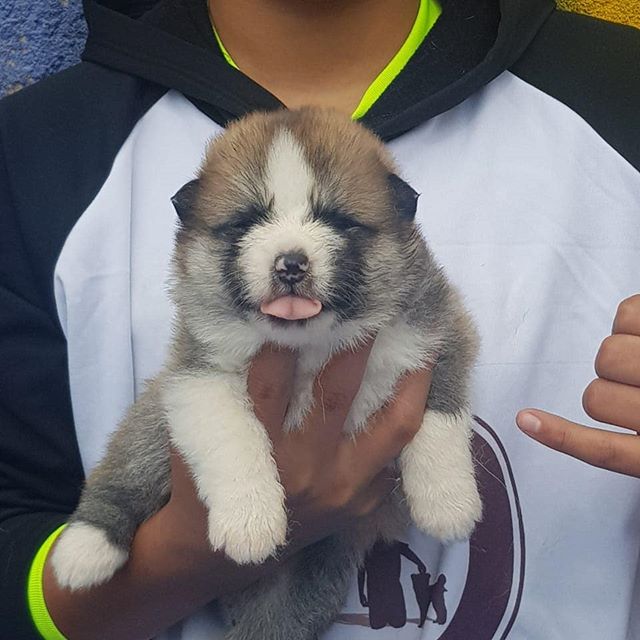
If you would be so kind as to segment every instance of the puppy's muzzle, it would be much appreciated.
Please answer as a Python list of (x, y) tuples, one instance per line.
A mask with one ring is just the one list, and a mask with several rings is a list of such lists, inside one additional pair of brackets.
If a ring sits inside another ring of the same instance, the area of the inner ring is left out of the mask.
[(309, 261), (307, 256), (301, 252), (292, 252), (285, 254), (279, 255), (274, 262), (274, 269), (277, 277), (283, 284), (296, 284), (302, 281), (307, 274), (309, 267)]

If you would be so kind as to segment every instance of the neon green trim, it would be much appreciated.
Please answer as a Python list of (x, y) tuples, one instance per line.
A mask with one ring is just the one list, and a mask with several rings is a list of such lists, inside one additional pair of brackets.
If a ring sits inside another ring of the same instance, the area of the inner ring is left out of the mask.
[(399, 74), (409, 61), (437, 21), (442, 11), (436, 0), (421, 0), (415, 22), (407, 38), (402, 46), (392, 59), (374, 80), (365, 92), (351, 117), (355, 120), (363, 117), (381, 96), (391, 83)]
[[(368, 87), (350, 118), (355, 120), (363, 117), (381, 96), (391, 83), (399, 74), (409, 61), (435, 24), (442, 12), (441, 8), (437, 0), (420, 0), (418, 11), (413, 27), (402, 46), (391, 60)], [(225, 47), (213, 24), (212, 29), (220, 49), (227, 62), (233, 67), (240, 70)]]
[(229, 64), (236, 69), (239, 70), (239, 68), (232, 58), (231, 56), (225, 47), (217, 32), (215, 28), (212, 23), (213, 32), (217, 41), (219, 47), (224, 57)]
[(44, 597), (42, 583), (42, 579), (45, 562), (50, 549), (53, 544), (66, 526), (63, 524), (50, 535), (41, 546), (37, 552), (31, 565), (28, 578), (27, 591), (28, 604), (32, 619), (36, 628), (44, 640), (66, 640), (55, 625), (49, 614)]

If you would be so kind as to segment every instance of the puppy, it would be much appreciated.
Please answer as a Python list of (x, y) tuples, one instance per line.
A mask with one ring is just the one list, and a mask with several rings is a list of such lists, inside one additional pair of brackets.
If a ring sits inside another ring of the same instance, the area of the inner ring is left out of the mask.
[(312, 640), (337, 616), (356, 568), (377, 538), (393, 539), (411, 520), (422, 531), (445, 541), (469, 536), (482, 511), (470, 452), (471, 418), (468, 406), (469, 379), (477, 348), (476, 332), (457, 295), (434, 260), (414, 222), (418, 194), (400, 178), (385, 145), (363, 127), (329, 110), (306, 109), (247, 116), (210, 144), (197, 178), (184, 186), (172, 199), (180, 219), (175, 246), (171, 295), (177, 312), (171, 353), (163, 370), (150, 382), (111, 439), (106, 455), (87, 480), (79, 505), (53, 551), (52, 563), (58, 582), (76, 590), (105, 582), (125, 563), (136, 528), (167, 502), (170, 491), (169, 442), (174, 444), (193, 472), (198, 493), (208, 512), (208, 536), (212, 549), (221, 550), (238, 563), (261, 563), (288, 539), (285, 500), (267, 433), (254, 414), (246, 389), (249, 362), (266, 342), (296, 349), (299, 363), (284, 428), (298, 430), (312, 404), (312, 383), (324, 363), (336, 352), (352, 348), (375, 336), (365, 375), (343, 428), (352, 434), (366, 428), (367, 419), (390, 399), (400, 376), (428, 365), (434, 367), (428, 406), (421, 429), (397, 460), (403, 486), (365, 523), (306, 548), (268, 577), (221, 603), (231, 624), (227, 638), (235, 640)]

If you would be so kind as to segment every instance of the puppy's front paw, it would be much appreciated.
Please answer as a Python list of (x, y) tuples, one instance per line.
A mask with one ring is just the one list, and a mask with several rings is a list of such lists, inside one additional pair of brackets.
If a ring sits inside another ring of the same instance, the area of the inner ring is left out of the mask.
[(287, 516), (284, 504), (284, 491), (278, 484), (278, 490), (268, 491), (264, 490), (244, 491), (232, 500), (226, 500), (224, 504), (215, 506), (209, 511), (209, 541), (214, 550), (223, 550), (232, 559), (239, 564), (262, 563), (276, 551), (277, 547), (285, 543), (287, 531)]
[(104, 531), (90, 524), (82, 522), (77, 522), (68, 526), (63, 532), (55, 544), (51, 557), (51, 561), (55, 576), (60, 586), (74, 590), (91, 587), (108, 581), (120, 567), (124, 565), (128, 556), (127, 551), (115, 545), (108, 540)]
[(414, 494), (407, 494), (407, 501), (412, 519), (418, 528), (430, 535), (446, 542), (465, 539), (469, 538), (482, 514), (482, 504), (474, 477), (445, 485), (429, 487), (426, 491)]

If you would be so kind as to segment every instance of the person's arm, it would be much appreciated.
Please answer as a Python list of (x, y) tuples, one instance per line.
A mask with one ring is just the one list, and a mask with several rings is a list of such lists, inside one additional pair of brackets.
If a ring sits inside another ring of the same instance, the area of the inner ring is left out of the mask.
[(402, 544), (400, 554), (412, 562), (415, 563), (418, 569), (419, 573), (426, 573), (426, 565), (422, 561), (410, 548), (407, 544)]
[(66, 343), (41, 276), (30, 254), (31, 249), (25, 237), (26, 230), (15, 206), (3, 150), (0, 144), (0, 576), (0, 637), (15, 640), (34, 640), (38, 635), (32, 621), (26, 596), (29, 567), (40, 545), (72, 512), (79, 497), (83, 474), (74, 428), (67, 373)]
[(360, 602), (363, 607), (369, 607), (365, 586), (365, 568), (361, 567), (358, 571), (358, 589)]
[(290, 542), (277, 557), (260, 566), (239, 566), (209, 549), (206, 534), (206, 515), (184, 463), (175, 454), (172, 463), (172, 495), (168, 504), (139, 528), (134, 540), (129, 561), (108, 583), (85, 591), (73, 592), (59, 588), (49, 565), (45, 566), (44, 593), (48, 609), (56, 625), (68, 640), (143, 640), (158, 633), (210, 601), (248, 585), (297, 550), (338, 530), (356, 518), (369, 513), (396, 487), (396, 481), (385, 469), (417, 431), (421, 423), (428, 387), (429, 373), (421, 372), (408, 377), (400, 383), (395, 401), (371, 419), (371, 432), (353, 440), (341, 432), (352, 401), (359, 387), (369, 350), (365, 348), (357, 352), (338, 355), (325, 367), (315, 387), (316, 402), (301, 432), (285, 434), (282, 428), (294, 366), (292, 354), (267, 350), (258, 356), (251, 370), (249, 386), (256, 413), (267, 429), (274, 445), (274, 454), (287, 495), (291, 526)]
[(595, 360), (596, 379), (589, 384), (583, 395), (583, 406), (587, 414), (595, 420), (627, 429), (633, 433), (620, 433), (583, 426), (538, 409), (526, 409), (517, 414), (517, 425), (529, 436), (547, 446), (599, 467), (640, 478), (640, 374), (640, 295), (635, 295), (623, 301), (618, 308), (614, 321), (612, 334), (603, 341)]

